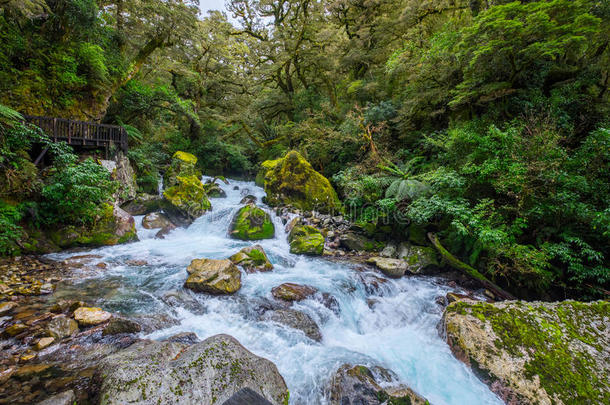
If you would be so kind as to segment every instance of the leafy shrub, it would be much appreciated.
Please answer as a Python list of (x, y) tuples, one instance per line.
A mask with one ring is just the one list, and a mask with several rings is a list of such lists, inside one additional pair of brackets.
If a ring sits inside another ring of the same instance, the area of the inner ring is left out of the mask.
[(42, 192), (43, 200), (41, 204), (43, 220), (47, 225), (56, 224), (92, 224), (102, 204), (111, 200), (112, 195), (118, 188), (118, 182), (111, 180), (109, 172), (90, 158), (80, 163), (57, 169), (56, 173), (50, 178), (48, 184), (43, 187)]
[(23, 217), (23, 213), (20, 206), (14, 206), (6, 204), (4, 201), (0, 200), (0, 256), (13, 254), (19, 251), (18, 243), (23, 235), (23, 230), (19, 223)]

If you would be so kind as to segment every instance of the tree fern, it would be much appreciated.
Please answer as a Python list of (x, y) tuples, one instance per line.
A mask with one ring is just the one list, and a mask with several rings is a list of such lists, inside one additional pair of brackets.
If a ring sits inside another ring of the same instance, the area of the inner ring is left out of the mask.
[(397, 201), (401, 201), (407, 199), (413, 200), (419, 196), (424, 194), (429, 191), (429, 186), (415, 178), (411, 173), (411, 171), (416, 164), (424, 158), (418, 157), (410, 160), (402, 166), (399, 166), (391, 162), (387, 162), (389, 165), (381, 165), (378, 167), (391, 175), (386, 178), (390, 180), (385, 193), (385, 198), (393, 198)]
[(121, 124), (121, 125), (126, 131), (129, 138), (134, 140), (140, 143), (143, 141), (144, 137), (143, 135), (137, 128), (127, 124)]

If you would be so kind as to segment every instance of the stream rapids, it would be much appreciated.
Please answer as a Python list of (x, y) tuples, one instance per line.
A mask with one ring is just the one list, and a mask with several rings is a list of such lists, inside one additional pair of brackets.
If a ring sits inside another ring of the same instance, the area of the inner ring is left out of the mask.
[[(91, 254), (107, 268), (84, 268), (75, 270), (74, 276), (58, 285), (52, 299), (80, 299), (128, 317), (146, 319), (149, 324), (140, 337), (158, 340), (183, 332), (194, 332), (201, 339), (222, 333), (231, 335), (249, 350), (274, 362), (287, 383), (291, 404), (329, 404), (329, 383), (334, 372), (344, 363), (386, 367), (396, 373), (399, 382), (409, 386), (434, 404), (475, 405), (503, 403), (468, 368), (453, 356), (448, 346), (439, 336), (437, 328), (443, 310), (434, 300), (457, 289), (448, 286), (440, 279), (427, 276), (409, 276), (374, 284), (383, 274), (365, 266), (290, 254), (283, 222), (260, 201), (265, 194), (255, 183), (231, 180), (229, 185), (221, 184), (228, 197), (211, 199), (213, 210), (198, 219), (188, 228), (178, 228), (162, 239), (153, 238), (157, 231), (141, 228), (142, 217), (135, 217), (140, 242), (75, 252), (67, 252), (49, 255), (51, 259), (62, 260), (78, 255)], [(240, 200), (247, 194), (256, 195), (259, 205), (270, 212), (276, 228), (276, 238), (255, 242), (262, 245), (274, 266), (271, 272), (248, 274), (242, 271), (242, 288), (232, 296), (212, 296), (183, 289), (183, 283), (187, 277), (186, 268), (194, 258), (225, 259), (251, 243), (228, 238), (228, 229), (233, 216), (240, 207)], [(263, 310), (278, 306), (271, 294), (271, 288), (286, 282), (310, 285), (334, 298), (335, 306), (325, 305), (314, 297), (294, 304), (292, 308), (308, 313), (320, 327), (323, 337), (321, 342), (312, 341), (300, 331), (259, 319)], [(130, 266), (125, 262), (146, 261), (145, 266)]]

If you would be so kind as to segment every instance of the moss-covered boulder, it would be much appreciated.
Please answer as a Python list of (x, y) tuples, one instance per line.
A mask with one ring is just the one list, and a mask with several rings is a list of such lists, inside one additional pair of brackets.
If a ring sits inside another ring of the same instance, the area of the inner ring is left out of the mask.
[(227, 196), (226, 192), (216, 183), (214, 182), (207, 182), (204, 184), (204, 188), (209, 198), (226, 198)]
[(284, 283), (271, 289), (271, 292), (274, 298), (284, 301), (292, 302), (297, 301), (301, 301), (314, 295), (318, 290), (314, 287), (306, 285), (302, 285), (294, 283)]
[(438, 259), (436, 250), (431, 247), (418, 246), (401, 244), (399, 248), (399, 258), (405, 260), (408, 266), (408, 271), (412, 274), (431, 274), (438, 270), (440, 266)]
[(458, 301), (448, 306), (443, 317), (443, 325), (448, 343), (456, 357), (463, 361), (507, 403), (514, 404), (595, 404), (610, 403), (610, 332), (610, 302), (583, 303), (571, 301), (552, 303), (512, 301), (492, 304)]
[(291, 230), (288, 237), (290, 248), (290, 252), (295, 254), (318, 255), (322, 255), (324, 248), (325, 238), (321, 232), (313, 226), (305, 225), (295, 225)]
[(253, 204), (248, 204), (240, 209), (233, 218), (229, 231), (230, 236), (233, 238), (243, 240), (251, 240), (272, 239), (275, 234), (275, 228), (270, 216), (267, 212)]
[(181, 151), (176, 151), (172, 157), (170, 165), (164, 175), (164, 186), (167, 188), (178, 184), (178, 176), (186, 177), (189, 176), (193, 176), (199, 179), (201, 178), (201, 172), (196, 168), (197, 159), (195, 156), (189, 153)]
[(264, 176), (264, 188), (267, 195), (266, 202), (271, 206), (288, 205), (305, 210), (315, 210), (321, 212), (333, 212), (339, 210), (341, 206), (336, 193), (328, 180), (322, 175), (314, 170), (310, 164), (296, 151), (291, 151), (284, 158), (273, 161), (263, 162), (261, 171), (267, 169)]
[(104, 204), (98, 215), (94, 224), (90, 226), (69, 226), (49, 232), (49, 236), (53, 243), (62, 248), (66, 248), (76, 246), (97, 246), (114, 245), (137, 240), (138, 239), (135, 227), (135, 222), (132, 216), (117, 206), (110, 204)]
[(237, 291), (241, 288), (241, 273), (237, 267), (229, 260), (217, 260), (203, 258), (205, 259), (194, 259), (187, 268), (187, 272), (190, 274), (185, 283), (185, 287), (198, 292), (204, 292), (212, 294), (231, 294)]
[(207, 210), (211, 209), (211, 204), (200, 180), (194, 176), (185, 176), (187, 177), (178, 176), (176, 178), (177, 184), (166, 189), (163, 194), (164, 197), (163, 204), (164, 211), (172, 222), (178, 225), (188, 225), (196, 219), (204, 214)]
[(253, 245), (242, 249), (238, 252), (230, 257), (230, 259), (233, 263), (242, 267), (247, 273), (264, 272), (273, 270), (273, 266), (269, 260), (262, 246), (258, 245)]
[(269, 170), (273, 169), (281, 160), (282, 159), (276, 159), (274, 160), (267, 160), (261, 163), (259, 170), (257, 173), (255, 180), (255, 184), (261, 187), (264, 187), (265, 180), (265, 176)]
[(161, 209), (162, 202), (162, 198), (160, 196), (151, 194), (142, 194), (137, 194), (136, 198), (122, 205), (121, 208), (127, 212), (131, 215), (145, 215), (152, 212), (157, 211)]

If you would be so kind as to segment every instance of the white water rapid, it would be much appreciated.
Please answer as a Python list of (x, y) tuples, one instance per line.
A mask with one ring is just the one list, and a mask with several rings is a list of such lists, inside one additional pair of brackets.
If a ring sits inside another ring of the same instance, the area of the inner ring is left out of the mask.
[[(453, 357), (447, 344), (438, 336), (437, 326), (443, 312), (434, 299), (454, 290), (432, 277), (407, 277), (383, 283), (378, 290), (367, 289), (363, 279), (383, 276), (375, 271), (347, 263), (290, 254), (282, 222), (273, 215), (276, 231), (276, 239), (260, 241), (275, 267), (270, 273), (242, 274), (242, 288), (235, 295), (217, 297), (185, 290), (182, 286), (187, 277), (186, 268), (193, 258), (224, 259), (251, 243), (229, 239), (226, 232), (244, 194), (256, 195), (260, 206), (264, 191), (250, 182), (232, 181), (230, 185), (221, 184), (228, 198), (212, 198), (213, 209), (186, 229), (176, 229), (164, 239), (154, 239), (157, 230), (145, 230), (140, 225), (142, 217), (136, 217), (140, 242), (77, 252), (50, 255), (56, 260), (86, 254), (101, 255), (96, 260), (108, 264), (106, 269), (81, 269), (76, 278), (56, 291), (65, 298), (82, 299), (108, 310), (131, 316), (164, 316), (174, 323), (141, 336), (146, 338), (162, 339), (180, 332), (195, 332), (201, 340), (218, 333), (231, 334), (251, 351), (274, 362), (287, 382), (291, 404), (328, 404), (327, 386), (334, 371), (344, 363), (382, 366), (395, 372), (401, 381), (435, 404), (473, 405), (503, 403), (465, 366)], [(332, 311), (313, 298), (295, 304), (294, 308), (308, 313), (320, 326), (323, 338), (320, 343), (310, 340), (301, 332), (273, 323), (259, 320), (260, 310), (272, 301), (271, 288), (285, 282), (311, 285), (333, 296), (338, 304), (338, 310)], [(126, 260), (146, 260), (147, 266), (128, 266)]]

